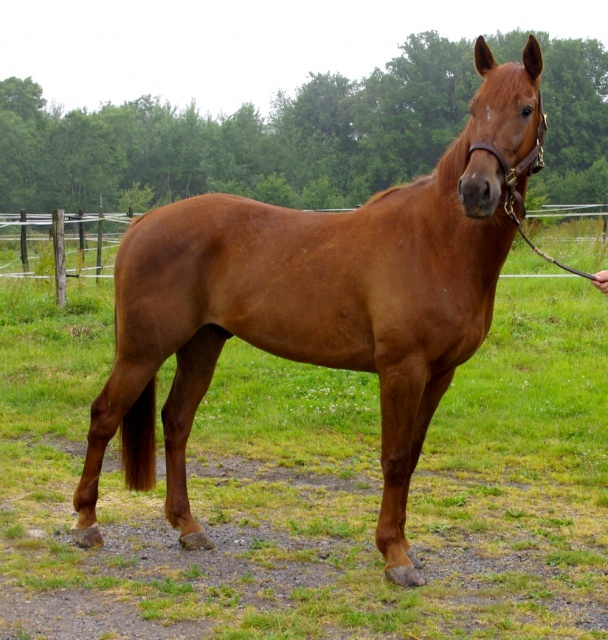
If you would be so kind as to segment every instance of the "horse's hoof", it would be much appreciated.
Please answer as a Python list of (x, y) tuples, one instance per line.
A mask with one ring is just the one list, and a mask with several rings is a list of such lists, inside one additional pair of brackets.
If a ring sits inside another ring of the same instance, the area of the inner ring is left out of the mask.
[(387, 579), (397, 585), (405, 588), (422, 586), (426, 584), (425, 580), (420, 575), (414, 565), (410, 565), (404, 566), (403, 565), (385, 569), (385, 575)]
[(414, 565), (415, 569), (420, 570), (424, 569), (423, 568), (423, 564), (419, 559), (412, 549), (411, 548), (406, 552), (408, 557)]
[(215, 543), (208, 537), (204, 531), (197, 532), (185, 535), (179, 538), (180, 545), (187, 550), (197, 550), (202, 549), (207, 550), (211, 550), (216, 547)]
[(104, 542), (99, 529), (99, 525), (96, 524), (88, 528), (72, 528), (71, 531), (72, 539), (79, 547), (87, 549), (103, 547)]

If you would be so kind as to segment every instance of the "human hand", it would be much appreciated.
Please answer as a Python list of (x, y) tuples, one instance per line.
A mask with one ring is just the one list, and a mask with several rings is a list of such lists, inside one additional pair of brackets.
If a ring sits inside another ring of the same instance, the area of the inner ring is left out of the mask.
[(608, 295), (608, 270), (604, 270), (594, 274), (596, 279), (592, 281), (593, 286), (601, 292)]

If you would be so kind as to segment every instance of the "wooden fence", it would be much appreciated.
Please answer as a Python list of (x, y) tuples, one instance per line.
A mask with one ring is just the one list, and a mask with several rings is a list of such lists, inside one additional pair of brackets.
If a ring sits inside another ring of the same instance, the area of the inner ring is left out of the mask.
[[(136, 214), (130, 209), (128, 213), (105, 213), (101, 207), (98, 213), (85, 213), (81, 210), (75, 214), (66, 214), (64, 210), (56, 210), (51, 214), (28, 214), (24, 209), (18, 214), (0, 214), (0, 241), (11, 241), (20, 243), (20, 258), (22, 269), (21, 273), (4, 273), (0, 264), (0, 277), (54, 277), (56, 286), (56, 298), (58, 306), (66, 306), (67, 278), (95, 278), (98, 282), (102, 278), (112, 278), (113, 274), (102, 274), (104, 266), (102, 260), (104, 243), (119, 244), (122, 236)], [(608, 205), (563, 205), (547, 207), (542, 210), (528, 212), (528, 220), (547, 218), (590, 217), (603, 219), (602, 241), (605, 245), (608, 241)], [(36, 274), (30, 270), (30, 262), (28, 254), (28, 244), (36, 239), (48, 241), (49, 237), (53, 239), (54, 276)], [(66, 269), (66, 242), (78, 242), (78, 250), (77, 268)], [(85, 267), (85, 254), (89, 243), (96, 245), (96, 262), (94, 267)], [(3, 233), (6, 229), (19, 228), (19, 235)], [(75, 226), (71, 233), (66, 236), (66, 226)]]
[[(66, 214), (64, 210), (56, 210), (51, 214), (28, 214), (24, 209), (18, 214), (0, 214), (0, 241), (18, 241), (20, 246), (20, 258), (22, 269), (21, 273), (3, 273), (0, 265), (0, 277), (47, 278), (52, 276), (40, 276), (31, 271), (28, 245), (35, 241), (52, 239), (53, 244), (54, 268), (57, 304), (65, 307), (66, 300), (67, 278), (72, 277), (80, 278), (93, 277), (97, 279), (114, 276), (101, 274), (104, 267), (102, 259), (104, 243), (118, 244), (126, 228), (136, 215), (131, 208), (127, 213), (105, 213), (101, 207), (97, 214), (84, 213), (81, 209), (77, 214)], [(78, 251), (77, 267), (73, 269), (66, 269), (66, 242), (78, 242)], [(89, 243), (96, 245), (96, 263), (94, 267), (84, 267), (85, 256)], [(19, 235), (1, 233), (4, 229), (20, 228)], [(72, 232), (66, 235), (66, 227), (72, 226)], [(93, 276), (86, 271), (95, 271)], [(108, 231), (108, 225), (114, 228)]]

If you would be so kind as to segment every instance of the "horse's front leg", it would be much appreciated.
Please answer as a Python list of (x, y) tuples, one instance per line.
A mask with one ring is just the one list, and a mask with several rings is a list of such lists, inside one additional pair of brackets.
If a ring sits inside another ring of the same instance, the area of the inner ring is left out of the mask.
[(384, 482), (381, 510), (376, 532), (376, 545), (386, 559), (385, 576), (391, 581), (403, 587), (419, 586), (426, 584), (408, 554), (409, 546), (404, 533), (406, 514), (406, 504), (410, 479), (415, 467), (422, 444), (417, 427), (417, 418), (423, 397), (426, 384), (423, 374), (417, 371), (415, 367), (394, 366), (380, 372), (380, 382), (382, 425), (382, 447), (381, 460)]
[(399, 521), (402, 534), (402, 543), (408, 556), (413, 563), (416, 569), (421, 569), (422, 565), (416, 556), (405, 535), (406, 511), (411, 479), (418, 462), (429, 425), (441, 399), (447, 390), (454, 376), (455, 369), (451, 369), (432, 379), (425, 387), (416, 418), (415, 426), (410, 445), (409, 467), (408, 468), (409, 474), (406, 480), (403, 491)]

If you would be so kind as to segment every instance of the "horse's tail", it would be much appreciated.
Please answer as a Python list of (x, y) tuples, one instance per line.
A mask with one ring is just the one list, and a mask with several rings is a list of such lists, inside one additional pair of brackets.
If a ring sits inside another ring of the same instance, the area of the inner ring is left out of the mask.
[(132, 490), (145, 491), (154, 488), (156, 480), (155, 461), (156, 376), (154, 376), (147, 385), (140, 396), (123, 418), (121, 426), (122, 454), (122, 461), (125, 477), (125, 485)]

